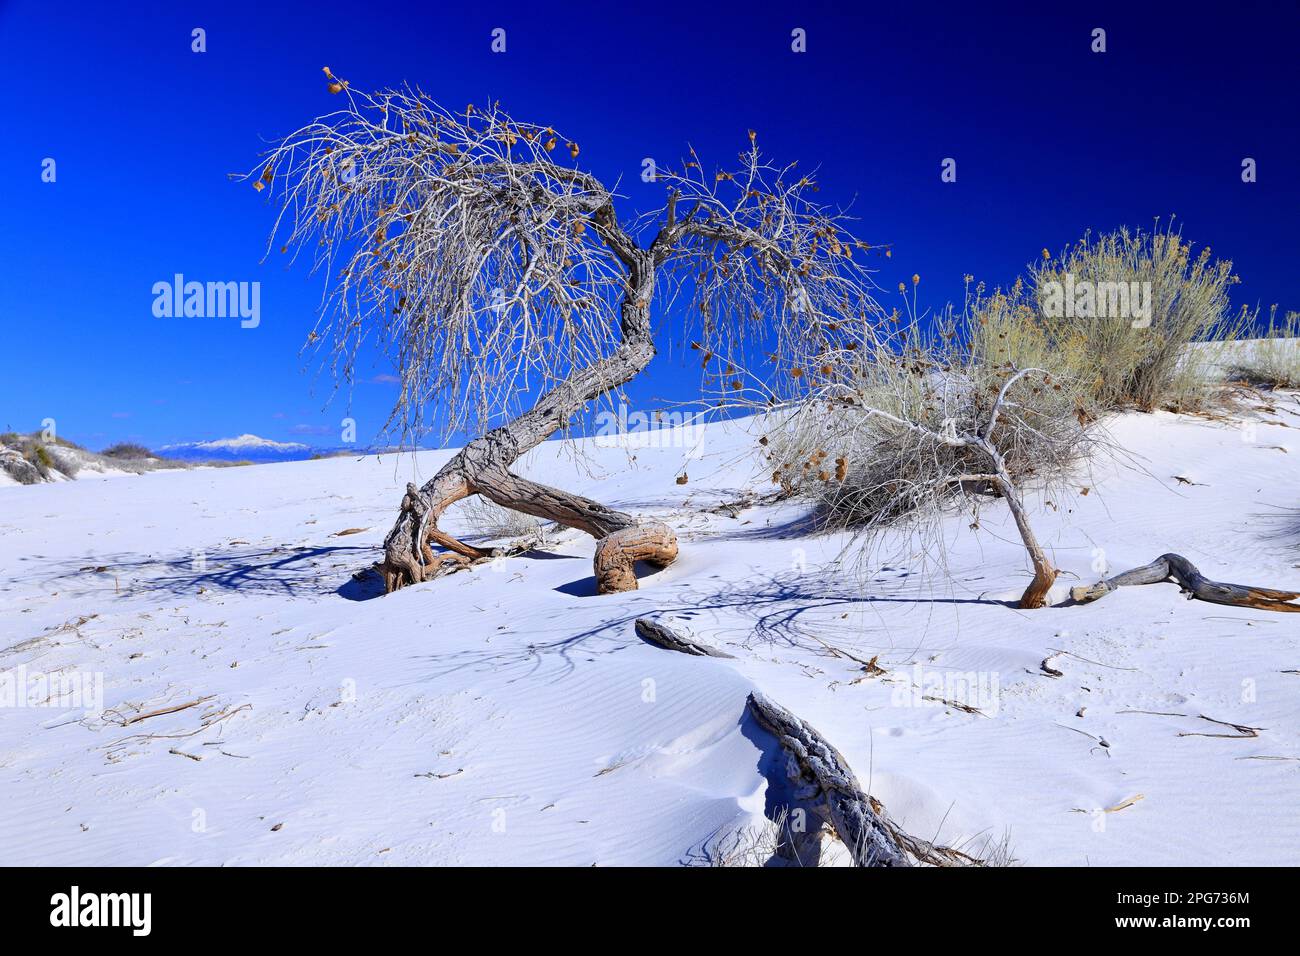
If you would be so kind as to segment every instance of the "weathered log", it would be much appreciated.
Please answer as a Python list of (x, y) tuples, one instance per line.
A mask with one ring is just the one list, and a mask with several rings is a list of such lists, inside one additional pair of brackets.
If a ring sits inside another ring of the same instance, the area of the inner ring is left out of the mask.
[(891, 867), (910, 866), (908, 856), (895, 839), (892, 828), (874, 808), (870, 796), (864, 793), (842, 755), (813, 728), (760, 693), (754, 692), (748, 696), (748, 706), (758, 723), (776, 737), (789, 756), (788, 775), (798, 784), (802, 795), (816, 800), (815, 806), (849, 850), (856, 866)]
[(1293, 603), (1300, 595), (1300, 591), (1283, 591), (1266, 588), (1217, 582), (1206, 579), (1185, 557), (1168, 552), (1147, 565), (1124, 572), (1090, 586), (1080, 586), (1072, 589), (1071, 596), (1076, 603), (1086, 603), (1099, 599), (1120, 587), (1152, 584), (1172, 580), (1177, 582), (1188, 600), (1195, 599), (1225, 605), (1285, 612), (1300, 612), (1300, 604)]
[(673, 627), (660, 620), (649, 618), (638, 618), (635, 622), (635, 631), (643, 640), (662, 648), (695, 656), (708, 656), (718, 658), (733, 659), (732, 655), (696, 640), (691, 634), (681, 627)]

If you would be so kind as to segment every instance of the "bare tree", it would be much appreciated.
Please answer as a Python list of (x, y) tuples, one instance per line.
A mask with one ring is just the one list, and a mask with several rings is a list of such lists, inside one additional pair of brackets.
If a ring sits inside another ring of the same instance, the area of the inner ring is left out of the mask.
[[(618, 214), (614, 191), (577, 165), (580, 147), (550, 127), (516, 121), (495, 104), (452, 113), (415, 88), (360, 94), (325, 69), (327, 81), (344, 105), (276, 142), (250, 179), (280, 202), (270, 246), (308, 255), (327, 279), (320, 321), (308, 341), (327, 346), (335, 381), (351, 383), (361, 347), (371, 341), (390, 356), (400, 377), (400, 394), (387, 425), (409, 440), (435, 428), (445, 437), (462, 430), (478, 434), (422, 488), (409, 484), (379, 567), (390, 591), (490, 555), (438, 529), (438, 519), (451, 503), (478, 494), (506, 507), (584, 531), (598, 540), (594, 563), (600, 592), (634, 589), (636, 559), (666, 565), (678, 555), (675, 535), (664, 523), (643, 521), (580, 496), (535, 482), (511, 470), (521, 456), (557, 432), (593, 401), (610, 400), (655, 357), (651, 303), (670, 305), (686, 289), (698, 312), (706, 372), (722, 379), (741, 374), (735, 363), (751, 337), (767, 341), (786, 364), (817, 351), (844, 325), (868, 326), (880, 319), (866, 273), (852, 253), (869, 247), (846, 234), (842, 214), (813, 203), (814, 181), (762, 161), (752, 132), (738, 172), (705, 173), (693, 151), (677, 172), (665, 170), (666, 204), (632, 220)], [(530, 409), (519, 406), (523, 394), (538, 394)]]

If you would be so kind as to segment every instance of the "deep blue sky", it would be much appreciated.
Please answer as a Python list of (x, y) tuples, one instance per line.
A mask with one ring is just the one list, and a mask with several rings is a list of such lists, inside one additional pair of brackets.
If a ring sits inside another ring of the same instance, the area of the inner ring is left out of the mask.
[[(1300, 136), (1297, 132), (1300, 20), (1295, 3), (1204, 8), (1139, 4), (871, 5), (858, 12), (801, 3), (545, 3), (401, 4), (260, 2), (67, 4), (49, 0), (0, 0), (3, 125), (0, 154), (0, 428), (34, 429), (53, 416), (62, 435), (96, 447), (127, 439), (154, 445), (251, 433), (335, 445), (346, 396), (323, 408), (331, 390), (298, 355), (322, 289), (303, 269), (260, 264), (272, 211), (250, 188), (225, 176), (254, 166), (262, 142), (338, 105), (324, 90), (324, 64), (361, 89), (412, 81), (451, 106), (497, 98), (520, 119), (553, 125), (582, 144), (582, 163), (610, 181), (621, 177), (630, 206), (657, 207), (662, 190), (638, 178), (644, 156), (676, 161), (689, 141), (708, 164), (730, 162), (753, 127), (771, 158), (820, 166), (821, 199), (854, 204), (865, 240), (895, 244), (878, 280), (886, 290), (918, 271), (928, 304), (960, 299), (964, 273), (1005, 285), (1045, 246), (1057, 250), (1083, 233), (1177, 214), (1187, 236), (1234, 260), (1243, 279), (1237, 301), (1300, 308)], [(155, 319), (151, 286), (178, 271), (193, 279), (262, 282), (262, 325), (244, 331), (234, 319)], [(690, 397), (699, 370), (664, 338), (660, 356), (631, 394), (638, 399)], [(351, 396), (363, 443), (383, 424), (394, 386), (365, 382)], [(1258, 160), (1259, 182), (1242, 184), (1239, 165), (1246, 155)], [(492, 28), (507, 29), (507, 54), (489, 52)], [(1107, 29), (1108, 53), (1089, 52), (1093, 27)], [(940, 160), (958, 161), (958, 183), (940, 183)], [(206, 28), (208, 52), (191, 53), (191, 29)], [(808, 53), (791, 53), (790, 32), (807, 30)], [(43, 158), (57, 161), (57, 183), (41, 183)]]

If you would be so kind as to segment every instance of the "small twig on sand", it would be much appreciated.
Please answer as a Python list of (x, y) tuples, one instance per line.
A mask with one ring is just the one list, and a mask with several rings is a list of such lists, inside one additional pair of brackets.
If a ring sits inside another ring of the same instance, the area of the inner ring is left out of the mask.
[(212, 699), (212, 695), (200, 698), (181, 704), (151, 711), (128, 718), (122, 721), (121, 726), (129, 726), (147, 719), (176, 712), (193, 707)]
[[(1102, 812), (1107, 813), (1115, 813), (1132, 806), (1144, 799), (1144, 795), (1139, 793), (1122, 801), (1111, 807), (1101, 808)], [(1082, 808), (1074, 808), (1071, 812), (1088, 813), (1096, 812)]]
[(924, 700), (937, 702), (971, 714), (987, 717), (988, 715), (978, 709), (966, 704), (936, 696), (928, 695), (923, 695), (922, 699)]
[(1169, 712), (1156, 712), (1141, 710), (1124, 710), (1116, 712), (1122, 714), (1139, 714), (1178, 717), (1203, 720), (1220, 726), (1229, 727), (1238, 732), (1233, 734), (1188, 732), (1179, 732), (1176, 736), (1183, 737), (1199, 736), (1232, 739), (1254, 738), (1259, 736), (1259, 732), (1268, 728), (1255, 727), (1229, 722), (1221, 721), (1202, 714), (1195, 715)]

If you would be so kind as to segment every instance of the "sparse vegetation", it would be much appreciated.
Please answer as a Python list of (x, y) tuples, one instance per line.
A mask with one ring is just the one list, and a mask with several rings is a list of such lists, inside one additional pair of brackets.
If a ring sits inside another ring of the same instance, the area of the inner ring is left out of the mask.
[(544, 542), (548, 525), (538, 518), (499, 505), (486, 498), (478, 497), (466, 499), (459, 505), (459, 512), (471, 532), (486, 540), (533, 538)]
[[(12, 478), (24, 485), (75, 477), (83, 471), (97, 472), (112, 471), (140, 474), (157, 470), (192, 467), (186, 463), (159, 458), (141, 445), (130, 443), (118, 443), (99, 453), (91, 452), (81, 445), (65, 438), (49, 436), (41, 431), (25, 434), (9, 431), (0, 436), (0, 467)], [(212, 462), (218, 466), (238, 463)]]
[(37, 443), (29, 446), (27, 454), (28, 459), (35, 464), (42, 470), (48, 470), (53, 468), (55, 463), (44, 445)]
[[(1026, 287), (1032, 311), (1016, 311), (1017, 319), (1028, 323), (1024, 336), (1041, 339), (1043, 346), (1057, 356), (1062, 367), (1087, 387), (1097, 403), (1106, 408), (1194, 410), (1203, 406), (1212, 393), (1209, 375), (1188, 347), (1192, 342), (1229, 340), (1240, 336), (1249, 316), (1231, 311), (1228, 290), (1239, 281), (1229, 260), (1216, 260), (1208, 246), (1196, 251), (1177, 229), (1157, 226), (1151, 231), (1122, 229), (1093, 239), (1089, 234), (1063, 253), (1054, 257), (1045, 251), (1043, 260), (1030, 266)], [(1057, 315), (1043, 306), (1046, 292), (1056, 283), (1073, 288), (1085, 282), (1098, 291), (1093, 311), (1100, 311), (1102, 290), (1136, 282), (1139, 289), (1149, 288), (1149, 316), (1136, 319), (1131, 313), (1114, 315), (1114, 299), (1108, 300), (1107, 316)], [(1012, 335), (1004, 342), (985, 340), (992, 355), (1016, 340)]]
[[(980, 497), (991, 494), (1007, 498), (1036, 568), (1036, 588), (1055, 572), (1037, 550), (1019, 499), (1021, 488), (1043, 488), (1055, 502), (1076, 490), (1075, 471), (1104, 443), (1092, 426), (1107, 411), (1127, 408), (1197, 410), (1207, 405), (1217, 388), (1209, 350), (1190, 348), (1195, 342), (1237, 339), (1253, 320), (1247, 312), (1229, 313), (1228, 289), (1237, 281), (1230, 262), (1214, 260), (1208, 248), (1195, 253), (1178, 231), (1157, 226), (1152, 232), (1121, 230), (1094, 239), (1086, 236), (1060, 256), (1048, 254), (1007, 289), (986, 293), (982, 284), (970, 290), (960, 315), (950, 308), (928, 325), (916, 317), (914, 290), (909, 319), (888, 342), (869, 336), (828, 349), (787, 373), (797, 392), (789, 402), (767, 401), (778, 411), (765, 441), (773, 479), (787, 492), (817, 501), (825, 524), (872, 534), (906, 519), (915, 531), (931, 532), (958, 501), (972, 509), (977, 526)], [(1295, 321), (1287, 328), (1272, 331), (1259, 360), (1270, 380), (1288, 381)], [(1079, 306), (1060, 309), (1062, 295)], [(1028, 591), (1022, 606), (1035, 606)], [(1000, 478), (995, 457), (1006, 466)], [(992, 412), (1002, 394), (1001, 412)]]
[(1230, 374), (1252, 384), (1277, 389), (1300, 389), (1300, 313), (1290, 311), (1279, 323), (1275, 306), (1270, 314), (1268, 330), (1264, 338), (1240, 344)]
[[(1006, 497), (1035, 568), (1035, 581), (1022, 600), (1022, 607), (1039, 607), (1055, 575), (1034, 537), (1021, 502), (1022, 487), (1045, 487), (1063, 496), (1075, 464), (1088, 457), (1097, 440), (1091, 427), (1098, 417), (1090, 391), (1063, 369), (1049, 350), (1021, 348), (1016, 358), (1042, 363), (1023, 366), (988, 354), (979, 341), (970, 342), (969, 325), (988, 315), (1011, 315), (1009, 299), (997, 296), (991, 302), (975, 299), (961, 317), (950, 317), (937, 331), (926, 334), (915, 321), (900, 337), (911, 344), (900, 352), (886, 345), (867, 345), (821, 359), (821, 374), (808, 395), (774, 418), (777, 423), (765, 438), (773, 480), (787, 492), (815, 500), (826, 525), (851, 529), (870, 536), (905, 519), (925, 540), (932, 540), (944, 515), (959, 501), (978, 515), (979, 500), (990, 495)], [(1024, 321), (1010, 316), (1009, 329), (1022, 334)]]
[(155, 457), (149, 449), (139, 444), (126, 442), (115, 444), (105, 449), (101, 454), (110, 458), (138, 460)]

